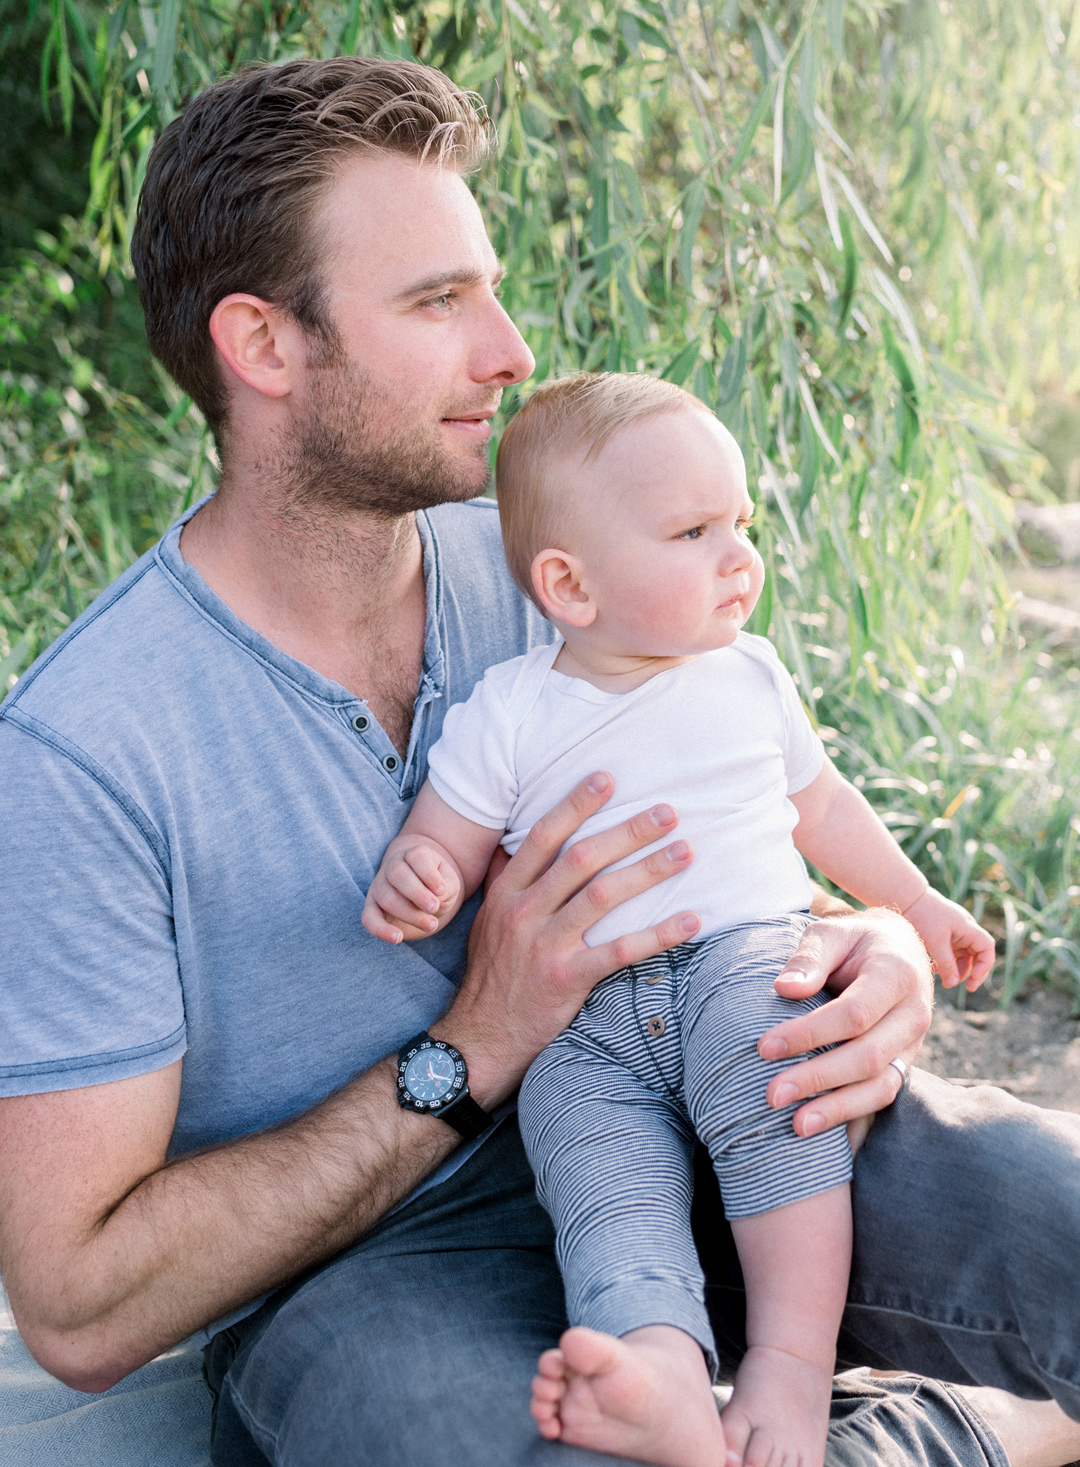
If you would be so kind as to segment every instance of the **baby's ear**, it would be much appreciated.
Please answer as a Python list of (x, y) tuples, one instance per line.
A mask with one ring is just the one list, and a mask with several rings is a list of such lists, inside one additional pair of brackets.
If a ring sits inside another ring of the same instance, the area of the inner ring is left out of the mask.
[(596, 617), (597, 609), (584, 582), (584, 568), (578, 557), (558, 549), (545, 549), (538, 553), (532, 564), (531, 573), (532, 584), (536, 595), (547, 615), (554, 621), (578, 628), (583, 628), (591, 624)]

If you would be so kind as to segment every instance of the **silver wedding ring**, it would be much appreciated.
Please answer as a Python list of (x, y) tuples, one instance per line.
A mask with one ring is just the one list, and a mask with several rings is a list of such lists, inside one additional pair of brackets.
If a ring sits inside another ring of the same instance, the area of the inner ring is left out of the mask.
[(906, 1079), (909, 1071), (908, 1065), (901, 1057), (897, 1057), (888, 1062), (899, 1074), (903, 1083)]

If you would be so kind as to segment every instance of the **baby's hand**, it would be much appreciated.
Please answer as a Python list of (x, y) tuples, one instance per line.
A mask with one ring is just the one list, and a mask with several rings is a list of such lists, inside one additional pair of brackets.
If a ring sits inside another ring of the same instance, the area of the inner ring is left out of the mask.
[(936, 966), (944, 987), (951, 988), (964, 981), (969, 992), (977, 989), (991, 970), (995, 956), (995, 946), (993, 937), (978, 925), (966, 910), (930, 888), (903, 913), (917, 930)]
[(387, 849), (379, 870), (369, 889), (362, 915), (363, 926), (372, 935), (390, 943), (418, 940), (433, 934), (448, 922), (461, 904), (463, 884), (456, 862), (435, 842), (422, 836), (401, 835)]

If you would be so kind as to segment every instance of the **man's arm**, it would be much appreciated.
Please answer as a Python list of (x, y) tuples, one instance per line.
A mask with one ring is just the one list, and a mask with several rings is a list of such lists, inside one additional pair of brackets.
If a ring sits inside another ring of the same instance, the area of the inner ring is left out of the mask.
[[(30, 1349), (46, 1368), (77, 1390), (100, 1391), (200, 1327), (342, 1249), (361, 1235), (460, 1142), (448, 1125), (401, 1109), (396, 1103), (394, 1062), (388, 1057), (303, 1116), (279, 1128), (165, 1163), (178, 1103), (181, 1065), (99, 1087), (0, 1100), (0, 1265), (20, 1329)], [(605, 948), (588, 949), (581, 936), (605, 912), (689, 865), (693, 852), (682, 842), (593, 881), (597, 872), (673, 830), (678, 817), (664, 806), (581, 842), (556, 861), (562, 843), (610, 796), (611, 778), (595, 775), (539, 824), (490, 889), (471, 942), (469, 969), (453, 1006), (433, 1031), (456, 1042), (469, 1060), (471, 1091), (490, 1110), (514, 1091), (532, 1059), (571, 1019), (601, 976), (692, 937), (699, 923), (687, 912)]]

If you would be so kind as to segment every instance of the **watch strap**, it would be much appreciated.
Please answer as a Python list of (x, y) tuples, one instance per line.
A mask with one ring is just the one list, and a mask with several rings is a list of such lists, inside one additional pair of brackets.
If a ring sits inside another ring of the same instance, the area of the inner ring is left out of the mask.
[(481, 1135), (491, 1127), (494, 1118), (479, 1105), (466, 1089), (444, 1109), (429, 1112), (447, 1123), (466, 1140), (471, 1140)]

